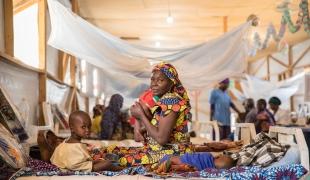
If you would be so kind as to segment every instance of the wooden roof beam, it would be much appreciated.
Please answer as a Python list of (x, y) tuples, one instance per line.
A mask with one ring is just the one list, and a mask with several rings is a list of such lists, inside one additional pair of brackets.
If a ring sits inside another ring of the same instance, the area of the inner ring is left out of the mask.
[(13, 6), (13, 13), (14, 15), (26, 9), (34, 4), (38, 2), (38, 0), (18, 0), (20, 1), (15, 0)]

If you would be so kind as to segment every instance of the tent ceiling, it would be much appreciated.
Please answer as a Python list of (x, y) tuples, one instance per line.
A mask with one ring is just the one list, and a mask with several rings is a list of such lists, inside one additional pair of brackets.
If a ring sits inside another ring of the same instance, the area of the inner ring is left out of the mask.
[[(97, 0), (79, 0), (79, 5), (80, 15), (87, 20), (102, 29), (118, 37), (129, 37), (131, 43), (134, 43), (149, 46), (155, 46), (155, 41), (160, 41), (161, 47), (172, 47), (187, 46), (203, 42), (218, 37), (224, 33), (224, 16), (227, 16), (227, 31), (246, 21), (247, 17), (251, 14), (256, 14), (260, 19), (260, 23), (259, 27), (254, 28), (254, 31), (258, 31), (263, 39), (268, 25), (271, 22), (279, 29), (281, 18), (281, 13), (275, 8), (283, 1), (277, 0), (190, 0)], [(286, 33), (285, 40), (290, 44), (295, 44), (309, 38), (303, 30), (295, 34)], [(291, 5), (293, 20), (297, 18), (299, 0), (291, 0)], [(169, 12), (169, 5), (171, 14), (174, 18), (174, 23), (170, 24), (166, 23), (166, 18)], [(275, 50), (274, 45), (271, 46), (267, 52)]]

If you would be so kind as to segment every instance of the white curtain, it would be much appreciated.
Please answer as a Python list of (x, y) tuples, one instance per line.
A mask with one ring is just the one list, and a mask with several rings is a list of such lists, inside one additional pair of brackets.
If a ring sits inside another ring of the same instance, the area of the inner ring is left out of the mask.
[(202, 89), (211, 86), (216, 82), (228, 77), (241, 75), (245, 68), (248, 49), (247, 34), (250, 27), (250, 23), (245, 23), (233, 29), (229, 32), (220, 37), (209, 42), (190, 47), (170, 49), (162, 49), (132, 45), (108, 33), (101, 30), (75, 14), (56, 0), (48, 0), (49, 9), (51, 20), (51, 32), (48, 43), (52, 46), (56, 48), (85, 60), (92, 64), (102, 68), (106, 75), (107, 81), (106, 87), (112, 92), (120, 92), (128, 98), (136, 98), (139, 93), (137, 89), (144, 89), (148, 84), (151, 73), (152, 64), (162, 60), (169, 61), (176, 66), (181, 80), (186, 88), (190, 90)]
[(261, 98), (266, 100), (268, 101), (271, 97), (275, 96), (279, 98), (282, 102), (282, 103), (281, 107), (284, 108), (288, 109), (289, 107), (290, 102), (289, 101), (291, 96), (292, 96), (297, 92), (300, 87), (300, 84), (303, 83), (304, 77), (305, 77), (305, 73), (300, 73), (286, 80), (278, 82), (273, 82), (262, 80), (256, 77), (248, 75), (244, 75), (246, 76), (246, 80), (242, 80), (241, 82), (241, 86), (243, 93), (243, 94), (239, 91), (235, 89), (231, 92), (235, 95), (241, 99), (239, 100), (243, 100), (246, 98), (252, 98), (256, 101)]

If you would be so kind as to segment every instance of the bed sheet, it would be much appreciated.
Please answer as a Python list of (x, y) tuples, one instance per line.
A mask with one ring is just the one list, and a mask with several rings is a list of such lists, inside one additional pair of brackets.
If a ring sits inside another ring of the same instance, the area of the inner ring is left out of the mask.
[(160, 175), (155, 174), (151, 172), (147, 172), (143, 166), (127, 168), (119, 172), (104, 171), (100, 172), (84, 172), (74, 171), (62, 172), (56, 167), (50, 164), (37, 160), (30, 159), (27, 167), (20, 170), (11, 177), (11, 180), (15, 180), (16, 179), (20, 180), (29, 179), (58, 179), (66, 177), (66, 178), (71, 179), (73, 175), (75, 178), (80, 177), (86, 177), (83, 180), (87, 178), (93, 179), (91, 176), (94, 176), (94, 179), (106, 177), (111, 177), (118, 179), (118, 178), (125, 179), (149, 179), (146, 177), (157, 178), (183, 178), (202, 179), (207, 178), (234, 179), (238, 180), (247, 179), (267, 179), (271, 180), (282, 179), (299, 179), (308, 172), (302, 165), (298, 164), (293, 164), (282, 166), (270, 168), (250, 167), (235, 167), (228, 170), (210, 169), (206, 169), (201, 171), (180, 173), (172, 173)]

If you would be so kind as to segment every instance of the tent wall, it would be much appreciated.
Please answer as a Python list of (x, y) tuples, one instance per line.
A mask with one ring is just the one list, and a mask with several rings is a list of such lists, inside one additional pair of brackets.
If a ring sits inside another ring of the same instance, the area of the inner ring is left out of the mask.
[[(269, 78), (271, 82), (276, 82), (290, 77), (289, 74), (288, 68), (281, 64), (289, 65), (289, 48), (284, 51), (272, 54), (267, 57), (260, 59), (250, 64), (250, 70), (249, 74), (265, 79), (268, 79), (268, 70), (269, 72)], [(304, 52), (305, 54), (293, 69), (292, 75), (295, 75), (299, 73), (304, 71), (305, 69), (310, 67), (310, 51), (309, 49), (310, 39), (309, 39), (301, 43), (294, 45), (291, 49), (291, 53), (292, 57), (291, 58), (293, 64), (300, 58)], [(297, 93), (293, 97), (293, 110), (297, 110), (299, 104), (305, 104), (304, 98), (305, 92), (305, 83), (302, 83)], [(268, 68), (268, 58), (269, 60), (269, 71)], [(276, 62), (277, 60), (282, 63)]]
[(0, 3), (0, 11), (1, 9), (0, 14), (0, 51), (3, 52), (4, 52), (4, 14), (2, 13), (5, 13), (1, 10), (3, 10), (3, 1), (1, 0)]
[(21, 105), (22, 99), (25, 99), (29, 107), (29, 120), (31, 124), (36, 124), (38, 119), (38, 114), (37, 116), (38, 108), (38, 98), (39, 84), (38, 73), (25, 68), (21, 68), (11, 63), (6, 59), (0, 56), (0, 85), (8, 94), (10, 98), (14, 104), (18, 108), (24, 108)]

